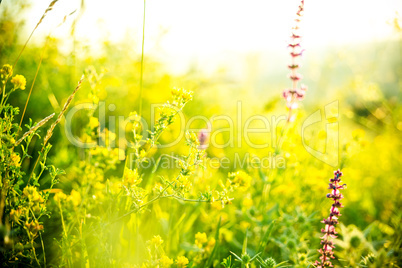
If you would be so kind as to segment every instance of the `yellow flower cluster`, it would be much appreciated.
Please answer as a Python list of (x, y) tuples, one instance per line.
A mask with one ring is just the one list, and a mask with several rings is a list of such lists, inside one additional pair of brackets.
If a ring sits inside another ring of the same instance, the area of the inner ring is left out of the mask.
[(189, 261), (185, 256), (179, 256), (178, 258), (177, 256), (176, 263), (177, 267), (182, 268), (184, 268), (188, 266), (186, 265), (190, 262)]
[(29, 223), (27, 221), (25, 224), (25, 228), (31, 233), (35, 235), (36, 235), (38, 231), (43, 230), (43, 225), (39, 224), (40, 223), (36, 220), (33, 221)]
[(180, 174), (178, 179), (177, 182), (177, 187), (183, 190), (183, 192), (189, 192), (191, 190), (192, 186), (192, 184), (190, 180), (189, 180), (187, 175), (190, 175), (190, 173), (188, 174), (184, 174), (186, 175)]
[(168, 268), (173, 264), (173, 260), (168, 257), (168, 256), (165, 255), (161, 257), (159, 261), (159, 264), (161, 268)]
[(200, 248), (202, 248), (204, 243), (205, 244), (208, 241), (207, 236), (205, 232), (203, 233), (197, 232), (195, 236), (195, 244)]
[(150, 240), (150, 244), (156, 247), (159, 247), (161, 244), (162, 246), (163, 240), (158, 234), (157, 236), (155, 236)]
[(16, 75), (11, 79), (11, 83), (14, 84), (14, 88), (16, 89), (20, 88), (21, 90), (25, 90), (26, 82), (26, 80), (24, 76), (22, 75)]
[(21, 159), (19, 155), (15, 153), (12, 153), (10, 161), (11, 162), (11, 166), (18, 167), (21, 165), (20, 161)]
[(243, 171), (239, 171), (237, 172), (229, 173), (229, 178), (227, 181), (227, 186), (229, 187), (231, 186), (241, 191), (245, 191), (250, 187), (252, 179), (248, 174)]
[(16, 209), (11, 209), (10, 213), (10, 217), (13, 222), (18, 223), (19, 223), (20, 218), (22, 215), (22, 210), (20, 209), (14, 210)]
[(209, 254), (213, 249), (215, 245), (216, 241), (214, 238), (212, 238), (208, 240), (207, 236), (205, 232), (202, 233), (198, 232), (195, 236), (195, 242), (196, 246), (202, 249), (204, 249), (203, 252), (206, 252), (204, 253)]
[(67, 195), (62, 192), (57, 192), (54, 197), (54, 199), (56, 202), (60, 202), (67, 199)]
[(99, 122), (98, 118), (94, 117), (90, 117), (89, 122), (88, 124), (91, 129), (95, 128), (99, 126)]
[(135, 186), (139, 184), (142, 180), (139, 175), (137, 169), (132, 170), (126, 167), (125, 168), (123, 180), (125, 184), (131, 186)]
[(12, 66), (8, 64), (5, 64), (0, 71), (1, 77), (1, 79), (4, 79), (4, 81), (9, 78), (12, 74), (13, 73)]
[(73, 204), (75, 208), (76, 207), (81, 204), (81, 195), (80, 193), (73, 189), (70, 194), (71, 195), (67, 197), (67, 201), (73, 202), (71, 203)]
[(42, 202), (44, 201), (42, 197), (38, 192), (35, 186), (26, 186), (23, 191), (23, 193), (30, 201), (37, 202)]
[(205, 251), (209, 253), (212, 252), (212, 251), (214, 247), (216, 242), (215, 238), (211, 238), (208, 242), (206, 246), (205, 247)]
[(242, 203), (243, 207), (248, 209), (249, 208), (253, 205), (253, 200), (249, 195), (244, 198), (243, 199)]
[(186, 134), (186, 138), (189, 143), (195, 146), (199, 146), (200, 144), (200, 143), (197, 136), (194, 132), (187, 132)]
[(193, 94), (193, 92), (192, 91), (188, 91), (184, 89), (180, 88), (173, 88), (171, 92), (174, 99), (174, 104), (179, 105), (185, 104), (186, 103), (191, 100), (192, 100)]

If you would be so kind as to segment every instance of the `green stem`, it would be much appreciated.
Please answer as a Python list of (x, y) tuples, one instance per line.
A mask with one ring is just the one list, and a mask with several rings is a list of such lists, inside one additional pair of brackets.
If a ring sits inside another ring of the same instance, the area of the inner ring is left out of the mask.
[(144, 4), (143, 19), (142, 44), (141, 62), (140, 75), (140, 82), (139, 101), (139, 115), (143, 114), (142, 113), (142, 101), (143, 83), (143, 74), (144, 56), (144, 48), (145, 30), (145, 20), (146, 0), (144, 0)]
[[(63, 231), (63, 237), (64, 243), (63, 242), (64, 246), (68, 240), (68, 236), (67, 231), (64, 220), (62, 207), (60, 201), (58, 201), (58, 207), (59, 205), (61, 219)], [(69, 255), (67, 259), (68, 267), (72, 267), (71, 266), (70, 258), (72, 254), (71, 251), (71, 247), (67, 247), (69, 248)]]
[(45, 45), (42, 51), (41, 55), (37, 68), (33, 81), (31, 85), (29, 93), (26, 101), (22, 115), (20, 120), (19, 127), (17, 131), (17, 137), (23, 121), (27, 107), (28, 104), (31, 96), (32, 91), (38, 75), (44, 56), (45, 52), (49, 42), (50, 36), (50, 34), (47, 38)]

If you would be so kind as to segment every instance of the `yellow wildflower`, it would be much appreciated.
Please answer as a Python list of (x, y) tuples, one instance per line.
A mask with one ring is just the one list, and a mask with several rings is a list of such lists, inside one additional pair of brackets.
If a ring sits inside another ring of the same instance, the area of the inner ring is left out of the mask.
[(173, 264), (173, 260), (168, 257), (165, 254), (164, 257), (163, 255), (159, 261), (160, 267), (163, 268), (168, 268)]
[(4, 64), (6, 65), (3, 65), (2, 69), (0, 70), (1, 78), (5, 78), (6, 79), (11, 76), (13, 72), (12, 67), (12, 66), (8, 64)]
[(250, 227), (250, 223), (245, 221), (241, 221), (240, 224), (240, 228), (242, 229), (246, 229)]
[(18, 223), (20, 218), (22, 214), (22, 211), (19, 209), (16, 210), (12, 209), (11, 209), (10, 213), (10, 217), (13, 222)]
[(38, 192), (35, 186), (26, 186), (23, 191), (23, 194), (27, 197), (32, 201), (37, 202), (42, 202), (44, 201), (42, 197)]
[(151, 239), (150, 244), (156, 247), (160, 247), (158, 246), (162, 245), (163, 241), (161, 237), (158, 235), (156, 236), (155, 236)]
[(177, 257), (176, 261), (177, 267), (182, 268), (188, 267), (187, 266), (188, 262), (189, 263), (188, 259), (184, 256), (180, 256), (178, 257)]
[(204, 243), (206, 243), (208, 241), (207, 236), (205, 232), (203, 233), (198, 232), (195, 236), (195, 244), (200, 248), (202, 248)]
[(15, 153), (12, 153), (11, 158), (11, 165), (15, 167), (19, 167), (20, 165), (20, 160), (21, 160), (19, 155)]
[(139, 159), (140, 157), (141, 159), (146, 157), (147, 153), (145, 150), (141, 150), (139, 155)]
[(186, 134), (186, 138), (188, 142), (196, 146), (199, 146), (200, 144), (200, 143), (197, 136), (194, 132), (187, 132)]
[(93, 148), (92, 147), (91, 152), (90, 150), (91, 155), (97, 155), (101, 154), (102, 150), (102, 148), (98, 146)]
[(239, 188), (239, 190), (244, 191), (245, 191), (250, 187), (252, 179), (248, 174), (243, 171), (237, 171), (239, 172), (229, 173), (228, 187), (229, 186), (234, 186), (235, 188)]
[(91, 129), (95, 128), (99, 126), (99, 122), (98, 118), (94, 117), (90, 117), (89, 124), (88, 124)]
[(182, 90), (181, 98), (183, 99), (183, 102), (187, 102), (191, 100), (192, 100), (193, 94), (193, 92), (191, 91)]
[(73, 189), (70, 194), (70, 196), (68, 196), (67, 201), (71, 201), (72, 203), (75, 207), (79, 205), (80, 205), (81, 201), (81, 197), (80, 193)]
[(16, 89), (20, 88), (21, 90), (25, 90), (26, 82), (26, 80), (24, 76), (20, 75), (16, 75), (11, 79), (11, 83), (14, 84), (14, 88)]
[(179, 101), (183, 104), (191, 100), (193, 96), (193, 92), (192, 91), (188, 91), (184, 89), (178, 88), (173, 88), (171, 92), (174, 99), (175, 100), (174, 104), (180, 104)]
[(36, 235), (37, 232), (42, 230), (44, 229), (43, 225), (39, 224), (40, 223), (36, 220), (32, 221), (30, 223), (26, 222), (25, 224), (25, 228), (29, 231), (30, 231), (31, 234)]
[(215, 245), (216, 241), (214, 238), (211, 238), (208, 242), (206, 246), (205, 247), (205, 251), (209, 253), (210, 251), (211, 253)]
[(124, 183), (129, 185), (132, 186), (138, 185), (142, 180), (139, 175), (137, 169), (132, 170), (126, 167), (125, 169), (124, 176), (123, 181), (124, 179)]
[(250, 196), (246, 196), (243, 200), (242, 205), (243, 203), (243, 207), (248, 208), (249, 208), (253, 205), (253, 201), (251, 197)]
[(171, 94), (176, 97), (177, 96), (178, 98), (181, 94), (181, 89), (179, 88), (174, 87), (173, 89), (172, 87)]
[(67, 197), (67, 195), (62, 192), (57, 192), (54, 197), (54, 200), (57, 202), (59, 202), (66, 199)]

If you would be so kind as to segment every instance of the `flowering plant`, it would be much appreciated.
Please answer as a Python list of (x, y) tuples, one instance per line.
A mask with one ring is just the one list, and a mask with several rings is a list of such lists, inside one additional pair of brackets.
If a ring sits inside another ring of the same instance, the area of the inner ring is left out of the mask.
[(338, 222), (338, 217), (341, 216), (339, 209), (344, 206), (339, 202), (343, 197), (340, 190), (346, 188), (346, 184), (341, 184), (341, 180), (342, 172), (338, 170), (334, 172), (334, 178), (330, 178), (329, 189), (333, 189), (331, 193), (328, 193), (326, 197), (332, 199), (334, 202), (331, 207), (329, 217), (321, 222), (325, 224), (325, 228), (320, 231), (325, 235), (321, 239), (321, 245), (323, 245), (323, 248), (318, 250), (321, 255), (320, 260), (315, 262), (317, 268), (329, 267), (333, 267), (330, 259), (334, 258), (332, 249), (335, 247), (331, 239), (336, 237), (337, 232), (335, 231), (335, 227)]

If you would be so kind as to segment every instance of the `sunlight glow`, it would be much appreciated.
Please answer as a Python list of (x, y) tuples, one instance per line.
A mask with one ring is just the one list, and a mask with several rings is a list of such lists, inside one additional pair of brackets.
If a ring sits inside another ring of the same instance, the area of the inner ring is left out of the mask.
[[(222, 0), (205, 0), (201, 1), (187, 0), (151, 0), (146, 2), (146, 33), (145, 52), (161, 58), (168, 62), (174, 60), (176, 65), (186, 66), (193, 61), (219, 62), (221, 58), (236, 53), (262, 53), (268, 50), (272, 51), (283, 50), (287, 43), (293, 17), (299, 1), (294, 0), (269, 2), (262, 0), (244, 1)], [(334, 46), (377, 41), (392, 38), (393, 30), (390, 22), (396, 15), (396, 11), (402, 11), (401, 1), (394, 0), (378, 1), (357, 0), (351, 1), (342, 0), (335, 3), (332, 1), (312, 0), (307, 2), (303, 24), (304, 48)], [(76, 39), (89, 45), (94, 53), (105, 38), (113, 42), (127, 38), (132, 41), (135, 53), (140, 51), (142, 32), (143, 1), (117, 0), (113, 1), (85, 0), (85, 8), (76, 28)], [(75, 18), (79, 13), (81, 0), (70, 0), (68, 1), (59, 1), (47, 18), (48, 22), (41, 26), (41, 32), (45, 34), (52, 30), (55, 36), (68, 39), (72, 18), (62, 27), (53, 29), (65, 15), (76, 9)], [(48, 1), (35, 1), (33, 9), (30, 13), (28, 25), (32, 27), (48, 5)]]

